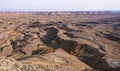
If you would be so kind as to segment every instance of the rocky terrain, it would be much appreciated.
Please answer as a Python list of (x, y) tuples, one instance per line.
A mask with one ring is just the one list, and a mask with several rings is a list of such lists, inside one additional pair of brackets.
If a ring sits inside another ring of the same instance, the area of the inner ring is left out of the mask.
[(118, 12), (109, 12), (106, 11), (102, 12), (1, 12), (0, 15), (0, 71), (119, 71), (120, 69), (120, 17), (120, 13)]

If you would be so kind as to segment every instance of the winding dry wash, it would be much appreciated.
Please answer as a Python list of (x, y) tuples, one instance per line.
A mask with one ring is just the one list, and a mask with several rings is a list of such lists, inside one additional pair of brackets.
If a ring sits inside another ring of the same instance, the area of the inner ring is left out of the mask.
[(0, 15), (0, 71), (120, 71), (120, 13), (118, 12), (112, 12), (106, 11), (102, 12), (89, 12), (85, 11), (87, 12), (1, 12)]

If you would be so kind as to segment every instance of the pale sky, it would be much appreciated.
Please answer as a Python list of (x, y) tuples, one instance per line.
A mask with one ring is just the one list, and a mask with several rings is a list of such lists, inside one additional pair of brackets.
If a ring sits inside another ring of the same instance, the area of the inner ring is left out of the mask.
[(120, 10), (120, 0), (0, 0), (0, 11), (86, 11), (93, 10), (91, 11), (98, 10)]

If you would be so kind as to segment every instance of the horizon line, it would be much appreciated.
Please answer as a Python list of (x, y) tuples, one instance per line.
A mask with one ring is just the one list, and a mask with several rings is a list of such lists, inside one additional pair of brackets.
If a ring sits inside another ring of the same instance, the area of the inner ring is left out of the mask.
[(93, 12), (97, 11), (95, 12), (99, 11), (97, 12), (102, 11), (100, 12), (105, 11), (116, 12), (120, 12), (120, 10), (57, 10), (59, 11), (55, 10), (51, 10), (47, 11), (48, 10), (41, 11), (43, 10), (39, 11), (41, 10), (0, 10), (0, 12), (84, 12), (82, 11), (87, 12), (91, 12), (89, 11)]

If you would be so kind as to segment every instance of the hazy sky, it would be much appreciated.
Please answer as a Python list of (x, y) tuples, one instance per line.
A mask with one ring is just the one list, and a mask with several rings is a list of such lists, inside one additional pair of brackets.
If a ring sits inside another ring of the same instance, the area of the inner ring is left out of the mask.
[(120, 0), (0, 0), (0, 11), (79, 11), (83, 10), (81, 11), (86, 10), (120, 10)]

